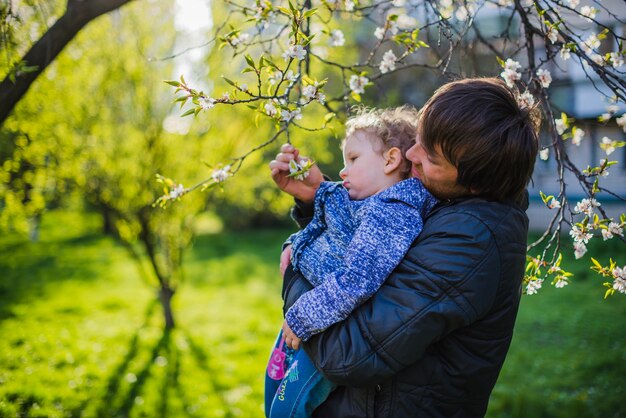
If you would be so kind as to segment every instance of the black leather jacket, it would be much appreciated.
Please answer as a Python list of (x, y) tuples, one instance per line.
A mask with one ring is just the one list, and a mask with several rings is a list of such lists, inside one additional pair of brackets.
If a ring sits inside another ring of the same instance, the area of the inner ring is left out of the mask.
[[(521, 281), (524, 274), (528, 221), (522, 205), (505, 204), (473, 198), (441, 203), (426, 218), (422, 232), (404, 258), (374, 297), (355, 310), (348, 319), (333, 326), (303, 344), (304, 348), (325, 376), (340, 385), (314, 413), (313, 417), (482, 417), (486, 412), (489, 396), (495, 384), (509, 347), (521, 294)], [(283, 292), (286, 310), (303, 293), (311, 287), (300, 274), (286, 275)], [(296, 218), (304, 224), (310, 215), (310, 208), (301, 209)]]

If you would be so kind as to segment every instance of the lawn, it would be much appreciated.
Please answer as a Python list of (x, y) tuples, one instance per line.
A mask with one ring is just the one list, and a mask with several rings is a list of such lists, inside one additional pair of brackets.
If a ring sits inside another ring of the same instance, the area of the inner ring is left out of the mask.
[[(160, 307), (154, 303), (154, 291), (125, 250), (113, 240), (100, 234), (98, 218), (58, 211), (44, 218), (40, 242), (33, 243), (12, 234), (0, 238), (0, 417), (180, 417), (262, 417), (263, 372), (270, 345), (281, 322), (278, 265), (280, 243), (290, 230), (267, 230), (207, 233), (198, 237), (185, 259), (185, 280), (174, 300), (177, 328), (168, 333), (163, 333)], [(578, 274), (573, 284), (561, 290), (545, 285), (538, 295), (524, 297), (510, 353), (490, 403), (489, 417), (626, 417), (623, 396), (626, 392), (625, 301), (623, 294), (603, 301), (602, 280), (592, 275), (584, 263), (566, 264)], [(626, 264), (623, 243), (600, 244), (590, 249), (602, 261), (615, 254), (622, 265)]]

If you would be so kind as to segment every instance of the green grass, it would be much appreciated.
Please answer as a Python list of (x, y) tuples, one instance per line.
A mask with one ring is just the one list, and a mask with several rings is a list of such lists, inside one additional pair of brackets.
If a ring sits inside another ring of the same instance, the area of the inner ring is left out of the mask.
[[(210, 233), (199, 236), (185, 258), (185, 281), (174, 298), (177, 329), (164, 334), (160, 309), (154, 302), (154, 291), (122, 247), (98, 233), (98, 217), (56, 212), (44, 218), (40, 242), (32, 243), (13, 235), (0, 236), (0, 417), (180, 417), (262, 417), (263, 373), (269, 349), (281, 321), (280, 278), (278, 272), (279, 245), (289, 230)], [(599, 417), (626, 416), (623, 395), (626, 391), (626, 351), (624, 347), (626, 302), (621, 294), (604, 302), (602, 280), (590, 273), (585, 263), (576, 263), (576, 282), (560, 291), (545, 284), (539, 295), (524, 297), (511, 350), (490, 404), (489, 417)], [(590, 250), (605, 262), (609, 255), (619, 255), (620, 266), (626, 264), (623, 244), (598, 245)]]

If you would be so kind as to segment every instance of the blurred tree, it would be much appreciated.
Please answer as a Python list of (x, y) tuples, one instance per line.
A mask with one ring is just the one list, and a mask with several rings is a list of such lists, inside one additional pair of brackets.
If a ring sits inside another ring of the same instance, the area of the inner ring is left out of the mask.
[[(32, 84), (82, 28), (97, 17), (116, 9), (130, 2), (132, 0), (67, 0), (65, 11), (60, 17), (32, 46), (13, 66), (0, 84), (0, 123), (1, 125)], [(6, 48), (12, 37), (12, 22), (22, 19), (12, 1), (4, 1), (1, 6), (0, 15), (3, 19), (1, 45)], [(36, 2), (29, 7), (37, 8)]]

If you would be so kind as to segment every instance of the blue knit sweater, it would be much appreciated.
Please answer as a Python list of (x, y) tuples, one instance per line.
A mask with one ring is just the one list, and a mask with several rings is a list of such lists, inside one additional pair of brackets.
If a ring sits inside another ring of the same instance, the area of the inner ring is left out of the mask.
[(401, 260), (422, 229), (423, 218), (437, 202), (417, 179), (410, 178), (366, 199), (358, 201), (350, 200), (347, 192), (340, 183), (323, 182), (317, 192), (315, 198), (314, 217), (307, 227), (293, 236), (291, 261), (295, 270), (301, 272), (315, 288), (302, 295), (286, 314), (286, 321), (295, 334), (304, 341), (345, 318), (357, 307), (373, 295)]

